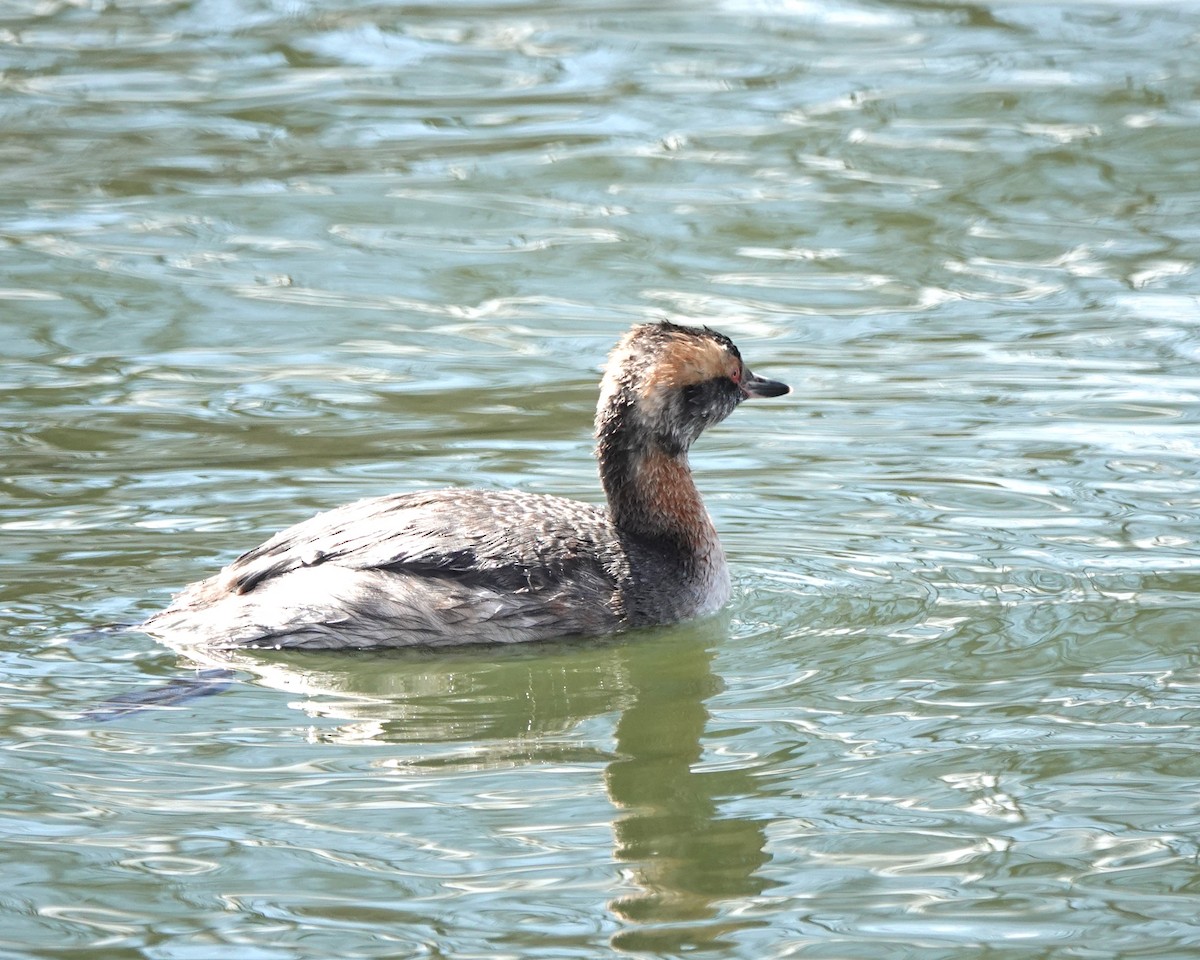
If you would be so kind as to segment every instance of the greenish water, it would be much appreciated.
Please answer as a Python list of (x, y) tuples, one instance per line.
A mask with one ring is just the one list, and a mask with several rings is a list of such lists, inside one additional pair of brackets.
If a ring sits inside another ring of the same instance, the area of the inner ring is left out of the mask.
[[(0, 15), (0, 956), (281, 960), (296, 958), (709, 956), (838, 960), (1194, 957), (1200, 954), (1199, 378), (1200, 7), (1168, 4), (873, 3), (737, 0), (717, 4), (304, 2), (300, 0), (8, 4)], [(77, 636), (97, 624), (132, 621), (281, 526), (355, 497), (453, 484), (598, 497), (588, 437), (599, 363), (628, 324), (658, 317), (708, 323), (735, 337), (753, 368), (796, 387), (788, 400), (746, 405), (698, 445), (693, 463), (735, 569), (735, 597), (722, 617), (606, 641), (469, 652), (234, 657), (225, 688), (156, 709), (122, 709), (122, 699), (207, 674), (140, 634)]]

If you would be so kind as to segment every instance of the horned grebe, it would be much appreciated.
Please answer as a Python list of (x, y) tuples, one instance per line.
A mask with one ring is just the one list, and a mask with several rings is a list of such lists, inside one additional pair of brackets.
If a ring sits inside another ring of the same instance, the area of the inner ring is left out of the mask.
[(784, 396), (789, 386), (751, 374), (735, 345), (720, 332), (665, 323), (634, 326), (612, 351), (603, 378), (595, 421), (599, 471), (608, 509), (563, 498), (512, 491), (456, 489), (396, 494), (358, 501), (320, 514), (283, 531), (233, 561), (213, 577), (187, 586), (168, 608), (142, 623), (143, 630), (177, 644), (214, 648), (257, 647), (320, 649), (508, 643), (574, 635), (596, 635), (686, 619), (718, 610), (730, 597), (729, 571), (716, 532), (692, 479), (686, 452), (703, 430), (727, 417), (745, 398)]

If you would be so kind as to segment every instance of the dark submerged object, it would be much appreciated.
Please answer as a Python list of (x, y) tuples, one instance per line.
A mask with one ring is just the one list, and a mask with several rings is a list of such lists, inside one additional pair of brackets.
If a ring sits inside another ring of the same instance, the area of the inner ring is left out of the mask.
[(789, 386), (753, 375), (728, 337), (707, 329), (663, 323), (634, 326), (612, 351), (603, 378), (595, 421), (600, 478), (608, 507), (517, 491), (446, 490), (397, 494), (354, 502), (318, 515), (285, 530), (241, 556), (211, 578), (189, 585), (165, 610), (146, 620), (141, 629), (176, 644), (208, 647), (355, 648), (521, 642), (570, 635), (595, 635), (681, 620), (718, 610), (728, 599), (731, 585), (723, 551), (691, 476), (686, 453), (705, 428), (724, 420), (745, 398), (782, 396)]
[(78, 719), (93, 722), (106, 722), (157, 709), (169, 709), (194, 699), (221, 693), (232, 685), (235, 676), (233, 670), (213, 668), (199, 671), (195, 675), (178, 677), (160, 686), (141, 689), (109, 698), (81, 714)]

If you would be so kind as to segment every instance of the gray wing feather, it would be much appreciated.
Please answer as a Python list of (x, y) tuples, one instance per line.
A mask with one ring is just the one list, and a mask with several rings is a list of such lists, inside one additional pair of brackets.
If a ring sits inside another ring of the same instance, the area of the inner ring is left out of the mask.
[(604, 542), (612, 538), (607, 518), (600, 508), (562, 498), (501, 491), (443, 491), (399, 494), (359, 501), (328, 511), (288, 528), (234, 560), (219, 575), (225, 588), (243, 595), (262, 583), (296, 569), (330, 563), (353, 569), (406, 572), (466, 579), (486, 575), (491, 583), (513, 589), (538, 586), (535, 580), (580, 573), (576, 565), (602, 567), (593, 558), (604, 555)]

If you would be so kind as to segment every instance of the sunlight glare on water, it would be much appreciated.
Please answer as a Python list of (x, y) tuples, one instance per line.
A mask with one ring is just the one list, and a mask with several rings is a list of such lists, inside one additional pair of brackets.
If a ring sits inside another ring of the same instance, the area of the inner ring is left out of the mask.
[[(0, 726), (1, 954), (16, 957), (240, 958), (722, 956), (745, 958), (1185, 958), (1200, 952), (1200, 752), (1197, 748), (1200, 298), (1197, 294), (1200, 10), (1189, 5), (730, 1), (717, 4), (281, 2), (274, 0), (13, 4), (0, 11), (1, 616)], [(750, 403), (698, 442), (692, 463), (734, 568), (735, 598), (720, 617), (667, 630), (509, 650), (185, 658), (135, 632), (95, 632), (151, 614), (175, 592), (291, 522), (357, 497), (444, 486), (509, 487), (598, 501), (589, 426), (604, 354), (631, 323), (662, 318), (709, 324), (733, 337), (755, 371), (791, 383), (791, 398)]]

